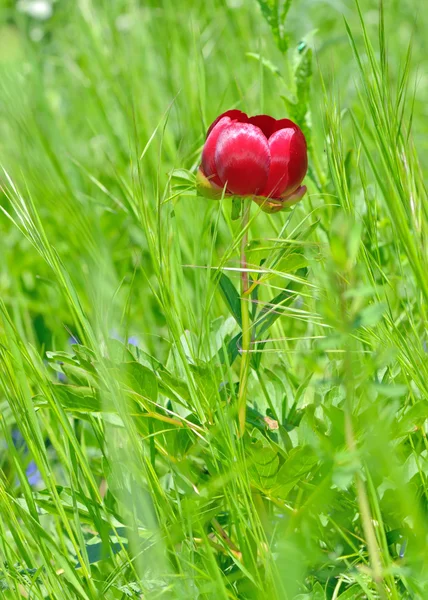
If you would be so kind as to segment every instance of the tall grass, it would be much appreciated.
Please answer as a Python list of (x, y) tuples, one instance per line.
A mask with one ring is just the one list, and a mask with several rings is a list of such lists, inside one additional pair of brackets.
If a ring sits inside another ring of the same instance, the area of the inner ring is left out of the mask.
[[(25, 3), (4, 2), (0, 13), (0, 109), (0, 249), (0, 425), (0, 589), (3, 598), (62, 599), (130, 598), (421, 599), (428, 597), (427, 444), (428, 390), (427, 329), (428, 218), (426, 185), (425, 14), (412, 2), (312, 2), (161, 1), (65, 2), (52, 3), (52, 17), (42, 21), (25, 12)], [(195, 196), (193, 180), (208, 123), (229, 107), (299, 119), (310, 140), (309, 194), (292, 212), (268, 216), (253, 207), (249, 220), (247, 254), (250, 271), (251, 367), (248, 375), (246, 433), (240, 437), (237, 422), (242, 317), (238, 292), (241, 227), (231, 219), (228, 201), (213, 202)]]

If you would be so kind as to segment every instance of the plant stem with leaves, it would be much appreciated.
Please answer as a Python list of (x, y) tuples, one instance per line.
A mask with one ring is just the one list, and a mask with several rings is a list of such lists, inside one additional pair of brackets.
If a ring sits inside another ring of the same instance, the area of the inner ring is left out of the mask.
[[(383, 567), (381, 558), (381, 554), (376, 536), (370, 504), (364, 480), (356, 470), (354, 478), (360, 515), (370, 561), (372, 576), (377, 588), (380, 600), (386, 600), (387, 597), (384, 585), (383, 574)], [(353, 418), (354, 396), (355, 384), (353, 380), (353, 368), (350, 348), (348, 347), (345, 354), (345, 359), (344, 363), (346, 376), (345, 381), (346, 398), (344, 407), (345, 427), (345, 438), (348, 449), (352, 456), (356, 455), (358, 451), (353, 426)], [(346, 303), (341, 293), (341, 304), (342, 316), (345, 322), (347, 312)]]

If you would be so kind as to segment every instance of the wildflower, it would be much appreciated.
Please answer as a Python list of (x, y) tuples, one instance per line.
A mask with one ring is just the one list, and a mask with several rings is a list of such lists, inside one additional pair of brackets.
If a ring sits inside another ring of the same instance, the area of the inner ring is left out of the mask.
[(306, 174), (308, 165), (306, 140), (300, 128), (290, 120), (286, 119), (277, 120), (267, 115), (248, 116), (239, 110), (229, 110), (218, 117), (209, 128), (202, 154), (201, 164), (197, 177), (197, 183), (200, 194), (210, 198), (218, 199), (224, 196), (250, 197), (266, 212), (277, 212), (300, 201), (306, 192), (306, 186), (300, 186)]

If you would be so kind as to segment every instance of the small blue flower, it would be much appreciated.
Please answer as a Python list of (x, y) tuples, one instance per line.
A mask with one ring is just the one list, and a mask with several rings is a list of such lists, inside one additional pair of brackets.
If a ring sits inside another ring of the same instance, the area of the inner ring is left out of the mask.
[(13, 443), (15, 447), (18, 451), (23, 450), (25, 454), (26, 450), (27, 452), (27, 447), (24, 439), (20, 431), (17, 427), (16, 427), (12, 429), (11, 435)]
[(34, 461), (30, 461), (30, 462), (26, 470), (26, 473), (30, 486), (35, 486), (39, 484), (42, 480), (40, 472), (37, 467), (37, 466)]
[[(22, 452), (23, 457), (27, 457), (29, 453), (28, 448), (22, 435), (19, 429), (16, 427), (12, 429), (11, 435), (13, 443), (15, 447), (18, 451)], [(35, 486), (39, 484), (42, 480), (41, 475), (34, 460), (30, 460), (26, 469), (26, 473), (28, 481), (31, 486)]]
[(128, 339), (128, 344), (133, 346), (138, 347), (138, 340), (137, 336), (133, 335), (135, 336), (130, 336)]

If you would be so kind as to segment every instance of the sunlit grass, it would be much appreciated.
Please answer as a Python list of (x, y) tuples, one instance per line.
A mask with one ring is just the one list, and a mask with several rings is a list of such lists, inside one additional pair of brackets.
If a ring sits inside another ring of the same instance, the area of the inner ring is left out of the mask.
[[(42, 22), (8, 1), (0, 9), (0, 47), (0, 230), (0, 426), (0, 591), (6, 599), (184, 598), (361, 599), (427, 598), (427, 443), (428, 391), (427, 328), (428, 214), (424, 167), (427, 155), (424, 65), (426, 15), (411, 1), (389, 4), (384, 14), (374, 3), (293, 1), (286, 23), (286, 38), (266, 22), (256, 2), (90, 2), (59, 2), (53, 4), (53, 16)], [(240, 361), (239, 248), (243, 233), (230, 215), (228, 200), (212, 201), (197, 197), (192, 184), (207, 126), (222, 110), (233, 107), (301, 119), (311, 145), (307, 197), (289, 213), (268, 216), (253, 205), (249, 226), (248, 262), (252, 281), (250, 304), (252, 331), (246, 436), (240, 438), (236, 427)], [(296, 59), (312, 89), (292, 75)], [(311, 80), (308, 72), (309, 48), (314, 49)]]

